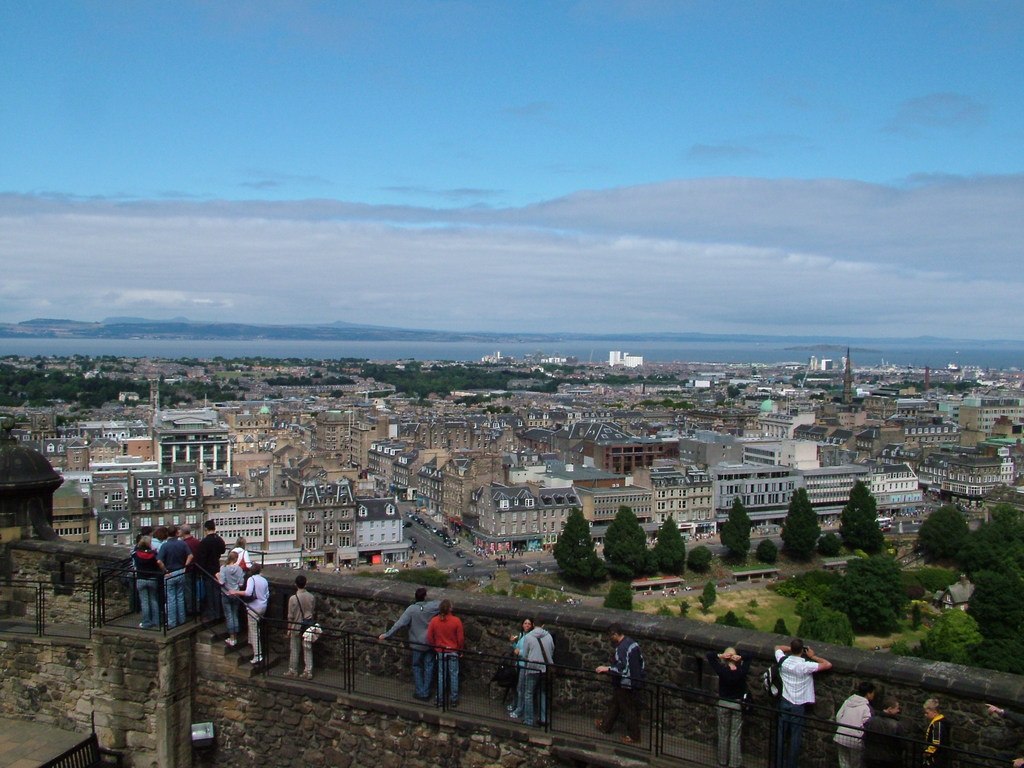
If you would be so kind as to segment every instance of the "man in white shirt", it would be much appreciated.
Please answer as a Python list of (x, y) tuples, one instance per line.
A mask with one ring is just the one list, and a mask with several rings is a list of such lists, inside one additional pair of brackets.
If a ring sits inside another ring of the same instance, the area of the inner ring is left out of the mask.
[(780, 664), (780, 674), (783, 686), (782, 697), (779, 702), (779, 715), (776, 748), (776, 768), (797, 768), (802, 739), (802, 732), (807, 705), (815, 703), (814, 674), (832, 668), (832, 663), (819, 657), (798, 638), (793, 638), (788, 646), (776, 646), (775, 657)]

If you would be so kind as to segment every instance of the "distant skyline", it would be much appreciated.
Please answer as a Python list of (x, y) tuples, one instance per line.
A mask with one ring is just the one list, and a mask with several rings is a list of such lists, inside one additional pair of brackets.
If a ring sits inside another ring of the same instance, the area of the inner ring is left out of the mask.
[(758, 0), (588, 0), (557, 2), (198, 2), (43, 1), (0, 4), (0, 142), (0, 321), (130, 316), (258, 323), (354, 323), (460, 331), (585, 332), (677, 332), (1024, 339), (1022, 252), (1024, 244), (1024, 5), (1017, 0), (798, 2)]

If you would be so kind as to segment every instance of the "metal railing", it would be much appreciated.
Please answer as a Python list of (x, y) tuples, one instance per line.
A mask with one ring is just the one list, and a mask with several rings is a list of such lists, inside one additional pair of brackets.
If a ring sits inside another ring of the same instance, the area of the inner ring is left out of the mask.
[[(538, 730), (703, 765), (717, 765), (719, 697), (707, 691), (650, 681), (634, 694), (641, 726), (641, 740), (624, 748), (620, 741), (626, 735), (622, 721), (610, 735), (600, 732), (596, 726), (611, 698), (611, 680), (589, 669), (551, 664), (535, 688)], [(313, 648), (315, 659), (313, 684), (370, 699), (399, 702), (444, 711), (456, 709), (475, 719), (518, 724), (509, 718), (508, 704), (514, 693), (492, 681), (499, 666), (507, 661), (507, 656), (466, 650), (459, 659), (458, 700), (453, 702), (451, 682), (435, 663), (431, 697), (427, 702), (415, 699), (408, 642), (378, 640), (377, 636), (325, 626)], [(782, 768), (778, 756), (778, 708), (762, 698), (743, 707), (742, 764), (748, 768)], [(836, 721), (809, 714), (802, 719), (802, 744), (799, 768), (833, 768), (837, 764)], [(285, 630), (299, 626), (280, 619), (261, 619), (266, 663), (261, 670), (277, 676), (281, 671), (270, 659), (288, 658), (289, 640)], [(1006, 754), (988, 754), (947, 747), (947, 768), (1005, 768), (1009, 760)], [(920, 738), (897, 738), (900, 765), (906, 768), (927, 768), (924, 744)], [(924, 733), (924, 722), (909, 722), (910, 733)]]
[(76, 584), (12, 578), (4, 579), (0, 587), (0, 604), (4, 605), (0, 613), (0, 629), (7, 632), (39, 636), (89, 637), (95, 624), (93, 583)]

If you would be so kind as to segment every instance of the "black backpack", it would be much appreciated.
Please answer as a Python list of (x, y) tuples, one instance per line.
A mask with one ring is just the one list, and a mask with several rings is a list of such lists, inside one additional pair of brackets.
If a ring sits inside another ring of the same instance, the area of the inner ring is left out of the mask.
[(504, 657), (495, 670), (490, 681), (502, 687), (511, 688), (517, 684), (518, 680), (518, 671), (517, 658), (513, 653), (509, 653)]
[(769, 666), (762, 674), (762, 687), (764, 691), (771, 699), (776, 700), (781, 698), (783, 691), (783, 683), (781, 675), (781, 661), (773, 661)]

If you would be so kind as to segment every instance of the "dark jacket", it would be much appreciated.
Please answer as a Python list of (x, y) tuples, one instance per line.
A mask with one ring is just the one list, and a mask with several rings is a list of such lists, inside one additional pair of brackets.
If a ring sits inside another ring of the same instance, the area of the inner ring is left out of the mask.
[(723, 663), (715, 652), (709, 652), (706, 657), (719, 679), (719, 697), (724, 699), (741, 700), (747, 691), (747, 684), (746, 680), (751, 662), (751, 656), (741, 656), (742, 660), (735, 670), (727, 664)]
[(224, 541), (220, 536), (215, 533), (209, 533), (199, 543), (195, 558), (195, 563), (211, 575), (215, 575), (219, 571), (220, 565), (220, 559), (227, 549)]
[(951, 729), (944, 716), (939, 714), (927, 726), (925, 734), (924, 765), (934, 768), (944, 768), (951, 764), (951, 757), (947, 748), (951, 745)]
[(627, 689), (638, 690), (642, 687), (645, 679), (645, 662), (639, 646), (634, 640), (628, 637), (624, 637), (616, 646), (613, 656), (613, 661), (609, 668), (610, 673), (616, 686)]
[(863, 756), (865, 765), (875, 768), (897, 768), (904, 764), (902, 757), (907, 747), (906, 739), (909, 735), (906, 727), (899, 717), (881, 712), (876, 712), (863, 726), (864, 732), (862, 741), (864, 750)]
[(132, 559), (138, 578), (155, 579), (163, 575), (158, 563), (156, 553), (151, 550), (141, 550), (137, 549), (132, 552)]

